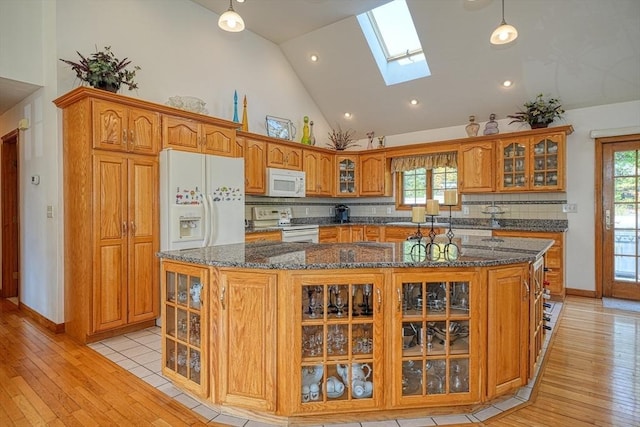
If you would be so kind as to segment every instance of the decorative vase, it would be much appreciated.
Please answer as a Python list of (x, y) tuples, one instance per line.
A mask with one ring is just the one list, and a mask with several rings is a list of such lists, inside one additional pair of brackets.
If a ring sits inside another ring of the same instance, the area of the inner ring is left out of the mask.
[(531, 123), (530, 125), (532, 129), (545, 128), (547, 128), (549, 124), (548, 122), (540, 122), (536, 123)]
[(105, 90), (110, 92), (117, 93), (121, 85), (117, 84), (107, 83), (102, 81), (97, 83), (95, 86), (98, 89)]
[(494, 113), (490, 114), (490, 118), (489, 122), (486, 123), (485, 128), (483, 132), (484, 135), (490, 135), (497, 134), (499, 133), (498, 124), (495, 120), (496, 116)]
[(469, 124), (467, 124), (465, 128), (466, 132), (469, 137), (477, 136), (480, 126), (478, 123), (475, 123), (475, 117), (476, 116), (473, 115), (469, 116)]
[(310, 133), (309, 122), (309, 118), (308, 116), (304, 116), (303, 121), (304, 122), (303, 129), (303, 135), (301, 139), (301, 143), (303, 144), (310, 145)]
[(316, 139), (313, 130), (314, 121), (310, 121), (309, 125), (310, 129), (310, 133), (309, 137), (310, 141), (310, 145), (315, 146), (316, 144)]
[(243, 107), (242, 123), (241, 130), (247, 132), (248, 130), (248, 124), (247, 105), (247, 100), (246, 95), (244, 96)]

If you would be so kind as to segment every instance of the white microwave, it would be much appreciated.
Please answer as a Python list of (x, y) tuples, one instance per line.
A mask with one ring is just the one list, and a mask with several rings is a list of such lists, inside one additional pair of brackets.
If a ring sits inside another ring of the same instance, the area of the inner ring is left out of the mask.
[(267, 168), (267, 186), (266, 195), (273, 197), (305, 197), (306, 193), (305, 182), (305, 172), (273, 168)]

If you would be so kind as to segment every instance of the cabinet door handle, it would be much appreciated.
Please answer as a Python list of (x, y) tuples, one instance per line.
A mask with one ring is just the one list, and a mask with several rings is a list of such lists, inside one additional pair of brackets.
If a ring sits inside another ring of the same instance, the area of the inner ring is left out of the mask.
[(397, 288), (397, 298), (398, 296), (397, 303), (397, 311), (399, 312), (401, 311), (402, 303), (402, 296), (401, 289), (399, 288)]
[(123, 139), (122, 144), (125, 145), (127, 144), (127, 133), (126, 129), (123, 129)]
[(127, 233), (127, 225), (126, 221), (123, 221), (122, 226), (122, 234), (124, 237)]
[(223, 310), (224, 308), (225, 310), (225, 298), (226, 288), (222, 286), (220, 296), (220, 302)]
[(133, 145), (135, 141), (134, 132), (132, 128), (130, 131), (130, 144)]
[(528, 298), (530, 290), (529, 285), (527, 281), (528, 280), (523, 280), (523, 285), (525, 286), (526, 292), (524, 298), (523, 296), (523, 300), (526, 300)]
[(376, 288), (377, 300), (378, 311), (379, 313), (381, 309), (382, 299), (381, 290), (380, 288)]
[(131, 234), (134, 235), (135, 235), (136, 231), (136, 227), (134, 221), (131, 221), (130, 226)]

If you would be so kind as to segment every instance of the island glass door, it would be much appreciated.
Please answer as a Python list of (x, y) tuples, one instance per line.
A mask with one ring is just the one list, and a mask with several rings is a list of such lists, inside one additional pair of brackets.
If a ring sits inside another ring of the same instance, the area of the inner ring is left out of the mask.
[(395, 340), (392, 344), (394, 381), (393, 386), (394, 404), (400, 406), (419, 406), (431, 402), (435, 404), (473, 402), (479, 399), (481, 387), (479, 380), (478, 355), (482, 352), (476, 324), (479, 313), (476, 273), (422, 274), (408, 273), (395, 276), (394, 326), (392, 334)]

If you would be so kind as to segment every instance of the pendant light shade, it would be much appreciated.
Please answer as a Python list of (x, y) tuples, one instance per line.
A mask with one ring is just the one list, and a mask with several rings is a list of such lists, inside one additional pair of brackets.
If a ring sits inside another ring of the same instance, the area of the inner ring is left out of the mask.
[(219, 19), (218, 24), (220, 28), (226, 31), (233, 32), (239, 32), (244, 30), (245, 26), (244, 22), (241, 16), (233, 10), (232, 4), (232, 0), (230, 0), (230, 5), (228, 10), (221, 15)]
[(513, 41), (518, 37), (518, 33), (515, 27), (511, 25), (507, 24), (504, 18), (504, 0), (502, 0), (502, 20), (500, 26), (495, 29), (491, 35), (490, 40), (491, 44), (500, 45), (509, 43)]

